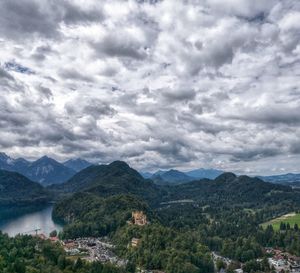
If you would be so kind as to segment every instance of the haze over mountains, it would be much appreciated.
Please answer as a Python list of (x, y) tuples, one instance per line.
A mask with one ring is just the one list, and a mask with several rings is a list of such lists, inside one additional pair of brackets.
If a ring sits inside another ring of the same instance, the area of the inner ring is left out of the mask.
[[(47, 156), (44, 156), (34, 161), (29, 161), (23, 158), (19, 158), (15, 159), (4, 153), (0, 153), (0, 170), (5, 170), (19, 173), (31, 180), (39, 183), (45, 186), (53, 184), (60, 184), (69, 180), (77, 173), (86, 168), (93, 164), (81, 158), (71, 159), (64, 162), (59, 162)], [(173, 185), (185, 183), (205, 178), (212, 179), (212, 180), (224, 173), (222, 170), (200, 168), (195, 170), (185, 171), (180, 171), (175, 169), (165, 170), (160, 170), (154, 173), (148, 172), (140, 172), (141, 176), (146, 179), (150, 179), (159, 185)], [(267, 182), (278, 184), (284, 184), (294, 186), (300, 186), (300, 174), (296, 174), (288, 173), (290, 174), (285, 174), (269, 176), (259, 176), (259, 178)]]
[(37, 160), (32, 162), (21, 158), (15, 159), (10, 157), (4, 153), (0, 153), (0, 169), (19, 173), (25, 176), (29, 179), (33, 181), (38, 182), (43, 185), (57, 184), (62, 183), (66, 181), (70, 178), (77, 172), (92, 164), (82, 159), (74, 159), (61, 163), (51, 158), (44, 156)]
[(141, 173), (144, 178), (148, 178), (151, 179), (158, 184), (177, 184), (189, 182), (194, 180), (201, 179), (205, 178), (214, 179), (218, 176), (223, 173), (223, 171), (215, 169), (209, 169), (199, 168), (201, 169), (197, 169), (185, 172), (176, 170), (177, 169), (171, 169), (167, 171), (164, 171), (160, 170), (154, 173), (147, 172), (143, 173)]
[(165, 202), (180, 200), (187, 200), (200, 201), (207, 200), (211, 203), (218, 199), (227, 204), (232, 203), (234, 197), (235, 203), (251, 203), (255, 204), (288, 198), (297, 202), (299, 201), (299, 190), (293, 188), (288, 186), (274, 184), (260, 180), (262, 179), (245, 176), (238, 176), (232, 173), (223, 173), (214, 179), (207, 179), (207, 178), (195, 180), (189, 183), (183, 183), (171, 185), (158, 185), (152, 180), (143, 178), (138, 172), (123, 161), (115, 161), (107, 165), (94, 165), (86, 168), (80, 171), (67, 181), (61, 184), (55, 184), (45, 188), (37, 183), (31, 181), (22, 175), (14, 172), (4, 171), (0, 171), (0, 200), (2, 204), (17, 203), (26, 203), (30, 204), (35, 201), (41, 202), (52, 198), (59, 199), (71, 194), (81, 192), (90, 193), (101, 197), (105, 197), (122, 194), (129, 195), (133, 195), (142, 198), (150, 204), (155, 205)]

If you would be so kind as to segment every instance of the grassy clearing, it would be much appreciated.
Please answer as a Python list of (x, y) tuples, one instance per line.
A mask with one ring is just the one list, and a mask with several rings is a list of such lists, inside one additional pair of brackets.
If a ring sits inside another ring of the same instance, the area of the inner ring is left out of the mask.
[(265, 228), (269, 225), (272, 225), (274, 230), (279, 230), (280, 228), (280, 223), (282, 222), (286, 224), (289, 223), (291, 228), (293, 228), (295, 224), (298, 224), (299, 228), (300, 226), (300, 214), (293, 213), (289, 213), (289, 214), (284, 215), (277, 218), (271, 220), (262, 224), (262, 227)]

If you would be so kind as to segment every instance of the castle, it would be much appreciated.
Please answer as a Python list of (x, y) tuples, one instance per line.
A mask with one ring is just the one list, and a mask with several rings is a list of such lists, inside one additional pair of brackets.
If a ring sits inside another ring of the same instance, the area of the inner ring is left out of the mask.
[(133, 224), (137, 225), (142, 226), (146, 225), (148, 223), (147, 220), (147, 216), (141, 211), (135, 211), (133, 212), (132, 213), (132, 218)]

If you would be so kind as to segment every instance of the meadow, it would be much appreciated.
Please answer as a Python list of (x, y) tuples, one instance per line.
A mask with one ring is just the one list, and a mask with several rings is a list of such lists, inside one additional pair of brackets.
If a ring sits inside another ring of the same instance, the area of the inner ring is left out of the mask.
[(265, 228), (269, 225), (272, 225), (274, 230), (279, 230), (280, 228), (280, 223), (282, 222), (286, 224), (289, 223), (290, 227), (293, 228), (295, 224), (299, 224), (297, 225), (300, 226), (300, 213), (297, 213), (297, 214), (293, 212), (293, 213), (286, 214), (279, 217), (271, 220), (262, 224), (262, 227)]

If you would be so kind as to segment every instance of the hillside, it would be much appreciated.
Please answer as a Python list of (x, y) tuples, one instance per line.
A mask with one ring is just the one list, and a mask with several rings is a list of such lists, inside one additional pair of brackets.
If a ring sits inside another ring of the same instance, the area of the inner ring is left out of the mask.
[(199, 168), (201, 169), (197, 169), (185, 172), (185, 174), (189, 176), (194, 178), (195, 179), (201, 179), (203, 178), (214, 179), (223, 173), (223, 171), (215, 169), (209, 169)]
[(146, 200), (152, 202), (160, 197), (161, 192), (159, 187), (154, 184), (151, 180), (146, 180), (135, 170), (129, 167), (125, 162), (119, 161), (115, 161), (108, 165), (91, 166), (74, 175), (70, 180), (62, 184), (49, 187), (51, 190), (63, 193), (73, 193), (82, 191), (89, 192), (102, 196), (109, 196), (119, 194), (132, 194), (143, 197)]
[(193, 180), (195, 179), (189, 176), (184, 173), (177, 170), (171, 169), (171, 170), (164, 172), (158, 172), (152, 175), (150, 178), (152, 180), (157, 184), (162, 185), (170, 184), (171, 185), (183, 183), (188, 182)]
[[(64, 237), (73, 238), (84, 235), (85, 236), (102, 236), (106, 235), (110, 232), (114, 231), (121, 226), (125, 225), (127, 220), (131, 219), (131, 212), (135, 210), (141, 210), (145, 212), (148, 217), (152, 214), (146, 203), (133, 196), (127, 195), (116, 195), (106, 198), (100, 197), (90, 193), (76, 193), (71, 197), (58, 202), (55, 206), (53, 212), (53, 217), (58, 220), (68, 224), (68, 225), (64, 230)], [(100, 223), (99, 225), (95, 225), (95, 223)]]
[(254, 178), (246, 176), (237, 176), (232, 173), (226, 173), (222, 174), (213, 180), (209, 179), (203, 179), (186, 183), (175, 182), (173, 185), (157, 185), (149, 179), (145, 179), (135, 170), (129, 167), (125, 162), (120, 161), (116, 161), (108, 165), (91, 166), (74, 175), (71, 179), (64, 183), (59, 185), (53, 185), (48, 188), (58, 194), (70, 194), (78, 192), (88, 192), (96, 194), (103, 197), (120, 194), (132, 194), (141, 197), (155, 207), (162, 202), (167, 202), (179, 200), (191, 200), (205, 204), (217, 205), (220, 203), (232, 206), (236, 205), (257, 206), (267, 203), (272, 204), (288, 199), (300, 205), (300, 191), (287, 186), (274, 184), (265, 182), (258, 178)]
[(227, 204), (231, 206), (238, 204), (257, 206), (261, 204), (276, 203), (287, 199), (300, 205), (300, 191), (293, 190), (290, 186), (278, 185), (262, 181), (258, 178), (253, 178), (246, 176), (237, 176), (232, 173), (224, 173), (213, 180), (205, 179), (200, 180), (167, 188), (169, 195), (165, 198), (168, 200), (174, 200), (191, 199), (195, 201), (199, 201), (204, 203), (221, 204), (219, 203)]
[(17, 205), (26, 205), (39, 204), (48, 201), (48, 195), (46, 191), (42, 186), (35, 182), (30, 181), (29, 179), (18, 173), (0, 170), (0, 206)]

